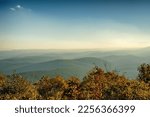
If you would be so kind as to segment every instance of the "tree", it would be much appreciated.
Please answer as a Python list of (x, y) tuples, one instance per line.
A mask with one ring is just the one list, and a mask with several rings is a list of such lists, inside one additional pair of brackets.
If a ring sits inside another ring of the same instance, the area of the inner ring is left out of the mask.
[(44, 77), (46, 76), (42, 77), (42, 79), (38, 81), (35, 85), (40, 96), (40, 99), (54, 99), (52, 100), (56, 99), (54, 100), (62, 99), (63, 94), (65, 89), (67, 88), (67, 84), (65, 80), (60, 76), (58, 76), (54, 78), (49, 78), (48, 76)]
[(80, 92), (79, 99), (89, 99), (87, 100), (95, 99), (97, 100), (102, 99), (102, 95), (103, 83), (104, 83), (106, 79), (105, 80), (104, 71), (100, 68), (97, 67), (93, 68), (83, 80), (80, 86)]
[(70, 100), (74, 99), (78, 99), (80, 92), (80, 80), (79, 79), (75, 77), (70, 77), (72, 78), (69, 78), (66, 82), (68, 86), (69, 87), (65, 89), (63, 99), (72, 99)]
[(26, 80), (20, 75), (16, 74), (12, 74), (12, 75), (7, 76), (7, 78), (4, 85), (3, 86), (1, 93), (1, 94), (0, 98), (3, 99), (29, 99), (27, 100), (32, 99), (36, 99), (37, 95), (37, 93), (35, 89), (31, 83)]
[(150, 82), (150, 65), (148, 64), (144, 64), (146, 63), (143, 64), (139, 67), (138, 68), (139, 73), (138, 76), (138, 80), (140, 81), (144, 81), (146, 83)]

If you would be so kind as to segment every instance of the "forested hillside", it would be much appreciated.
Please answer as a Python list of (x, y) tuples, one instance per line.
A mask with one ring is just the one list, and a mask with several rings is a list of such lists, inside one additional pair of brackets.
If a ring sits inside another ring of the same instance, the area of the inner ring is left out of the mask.
[(68, 79), (66, 81), (64, 77), (58, 76), (54, 78), (52, 78), (48, 76), (43, 76), (41, 79), (34, 83), (28, 82), (30, 81), (25, 80), (25, 78), (18, 74), (6, 75), (0, 75), (0, 99), (2, 100), (6, 99), (7, 100), (144, 100), (149, 100), (150, 98), (150, 65), (148, 64), (143, 64), (138, 67), (139, 74), (138, 72), (138, 77), (133, 80), (128, 79), (124, 76), (119, 74), (114, 71), (106, 72), (102, 69), (98, 67), (93, 68), (83, 79), (82, 82), (79, 78), (75, 77), (71, 77)]

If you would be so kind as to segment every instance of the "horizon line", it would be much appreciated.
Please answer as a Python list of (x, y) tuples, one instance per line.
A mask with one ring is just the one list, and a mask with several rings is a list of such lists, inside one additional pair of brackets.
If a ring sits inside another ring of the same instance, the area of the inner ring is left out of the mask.
[(30, 51), (28, 50), (35, 51), (62, 51), (60, 50), (65, 51), (86, 51), (84, 50), (93, 51), (112, 51), (127, 50), (134, 50), (139, 49), (150, 48), (150, 46), (144, 46), (146, 47), (141, 47), (127, 48), (119, 48), (121, 49), (117, 48), (62, 48), (64, 49), (60, 48), (42, 48), (44, 49), (40, 48), (42, 49), (35, 48), (31, 48), (27, 49), (28, 48), (16, 49), (0, 49), (0, 51)]

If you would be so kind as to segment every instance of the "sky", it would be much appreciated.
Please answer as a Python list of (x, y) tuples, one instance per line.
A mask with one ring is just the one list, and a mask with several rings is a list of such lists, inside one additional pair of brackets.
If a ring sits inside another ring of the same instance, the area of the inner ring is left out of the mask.
[(146, 47), (150, 46), (150, 0), (0, 0), (0, 50), (25, 49), (111, 49), (120, 49), (139, 48)]

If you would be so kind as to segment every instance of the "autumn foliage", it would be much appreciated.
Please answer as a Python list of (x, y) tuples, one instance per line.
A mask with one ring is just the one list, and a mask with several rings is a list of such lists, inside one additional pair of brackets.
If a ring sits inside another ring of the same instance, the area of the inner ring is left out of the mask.
[(15, 74), (7, 76), (3, 75), (0, 75), (0, 99), (2, 100), (6, 99), (7, 100), (15, 100), (13, 99), (22, 100), (149, 100), (150, 98), (150, 65), (148, 64), (142, 64), (138, 69), (139, 73), (137, 78), (133, 80), (129, 80), (124, 76), (117, 73), (113, 71), (109, 72), (105, 72), (100, 68), (96, 67), (91, 70), (83, 79), (82, 81), (75, 77), (70, 77), (70, 78), (66, 80), (60, 76), (54, 77), (56, 78), (51, 78), (48, 76), (44, 76), (38, 81), (34, 83), (32, 83), (26, 80), (21, 75)]

